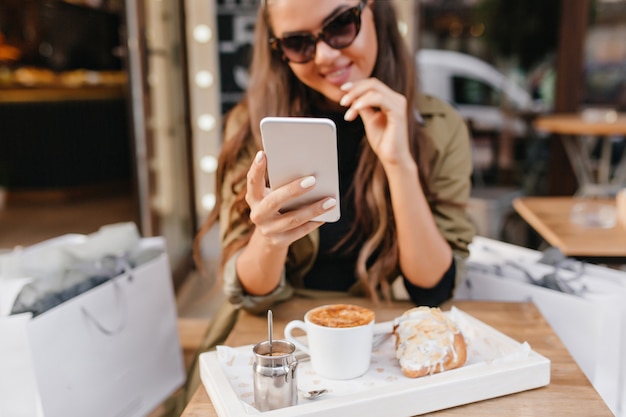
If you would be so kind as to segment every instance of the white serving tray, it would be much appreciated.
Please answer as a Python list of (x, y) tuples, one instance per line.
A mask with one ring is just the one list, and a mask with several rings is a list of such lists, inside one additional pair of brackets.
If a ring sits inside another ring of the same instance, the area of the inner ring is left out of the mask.
[(298, 386), (306, 390), (316, 388), (330, 388), (330, 393), (314, 401), (300, 399), (299, 405), (261, 413), (253, 407), (252, 345), (233, 348), (223, 347), (200, 355), (200, 373), (202, 381), (219, 416), (230, 417), (261, 414), (268, 417), (314, 416), (343, 417), (347, 415), (400, 417), (413, 416), (544, 386), (550, 383), (550, 361), (532, 350), (528, 344), (518, 342), (471, 316), (453, 307), (449, 313), (461, 328), (468, 344), (468, 361), (460, 368), (424, 377), (412, 379), (403, 375), (394, 356), (394, 341), (391, 337), (386, 344), (373, 352), (371, 368), (363, 377), (348, 381), (333, 381), (317, 376), (310, 367), (310, 362), (303, 362), (298, 365)]

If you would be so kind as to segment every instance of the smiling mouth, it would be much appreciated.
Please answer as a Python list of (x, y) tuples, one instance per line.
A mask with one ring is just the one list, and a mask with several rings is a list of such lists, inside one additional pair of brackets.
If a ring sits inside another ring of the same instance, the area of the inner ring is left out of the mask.
[(325, 76), (328, 78), (332, 78), (341, 76), (349, 69), (346, 67), (340, 69), (326, 74)]

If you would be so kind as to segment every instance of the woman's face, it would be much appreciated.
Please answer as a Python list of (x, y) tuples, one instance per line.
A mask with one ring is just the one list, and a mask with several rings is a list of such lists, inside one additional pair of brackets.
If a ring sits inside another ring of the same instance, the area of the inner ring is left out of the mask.
[[(378, 47), (372, 10), (366, 5), (361, 14), (361, 25), (359, 33), (350, 45), (342, 49), (334, 49), (322, 40), (318, 41), (313, 59), (305, 63), (288, 62), (288, 64), (299, 80), (311, 88), (319, 92), (336, 104), (345, 93), (339, 89), (341, 85), (370, 77), (374, 69)], [(317, 36), (325, 25), (335, 17), (345, 11), (358, 5), (361, 0), (268, 0), (267, 5), (274, 37), (282, 38), (291, 34), (307, 32)]]

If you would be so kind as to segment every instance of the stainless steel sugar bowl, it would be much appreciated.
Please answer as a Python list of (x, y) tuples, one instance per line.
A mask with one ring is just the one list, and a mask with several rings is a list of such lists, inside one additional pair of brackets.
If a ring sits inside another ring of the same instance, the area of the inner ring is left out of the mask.
[(261, 411), (268, 411), (290, 406), (296, 405), (298, 401), (297, 378), (297, 360), (294, 355), (295, 346), (286, 340), (262, 341), (253, 347), (254, 356), (253, 371), (255, 407)]

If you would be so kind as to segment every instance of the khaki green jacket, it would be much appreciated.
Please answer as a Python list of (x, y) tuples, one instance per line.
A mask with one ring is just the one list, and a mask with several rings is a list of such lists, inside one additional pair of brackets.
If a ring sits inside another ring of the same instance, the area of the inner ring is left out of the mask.
[[(468, 246), (475, 233), (474, 228), (465, 211), (465, 205), (470, 195), (472, 164), (470, 139), (465, 122), (451, 106), (440, 100), (429, 96), (418, 96), (417, 108), (424, 120), (426, 131), (432, 139), (429, 161), (431, 170), (430, 189), (437, 195), (438, 200), (458, 203), (458, 205), (431, 203), (431, 209), (439, 229), (452, 248), (456, 264), (457, 280), (462, 276), (464, 269), (464, 259), (469, 255)], [(316, 257), (319, 244), (319, 234), (317, 230), (307, 236), (293, 243), (290, 248), (279, 286), (270, 294), (263, 296), (252, 296), (245, 293), (238, 279), (235, 266), (239, 251), (226, 262), (223, 277), (223, 289), (229, 301), (235, 309), (243, 308), (254, 313), (265, 312), (272, 304), (291, 297), (295, 291), (303, 292), (303, 277), (312, 265)], [(231, 190), (232, 178), (249, 168), (257, 151), (251, 143), (241, 157), (234, 171), (226, 175), (223, 189), (220, 217), (221, 241), (223, 246), (243, 235), (247, 226), (237, 218), (229, 218), (229, 209), (235, 197)], [(244, 109), (236, 107), (228, 120), (225, 130), (226, 141), (248, 120)], [(350, 290), (350, 294), (364, 294), (358, 283)], [(224, 235), (229, 222), (235, 226), (232, 233)]]

